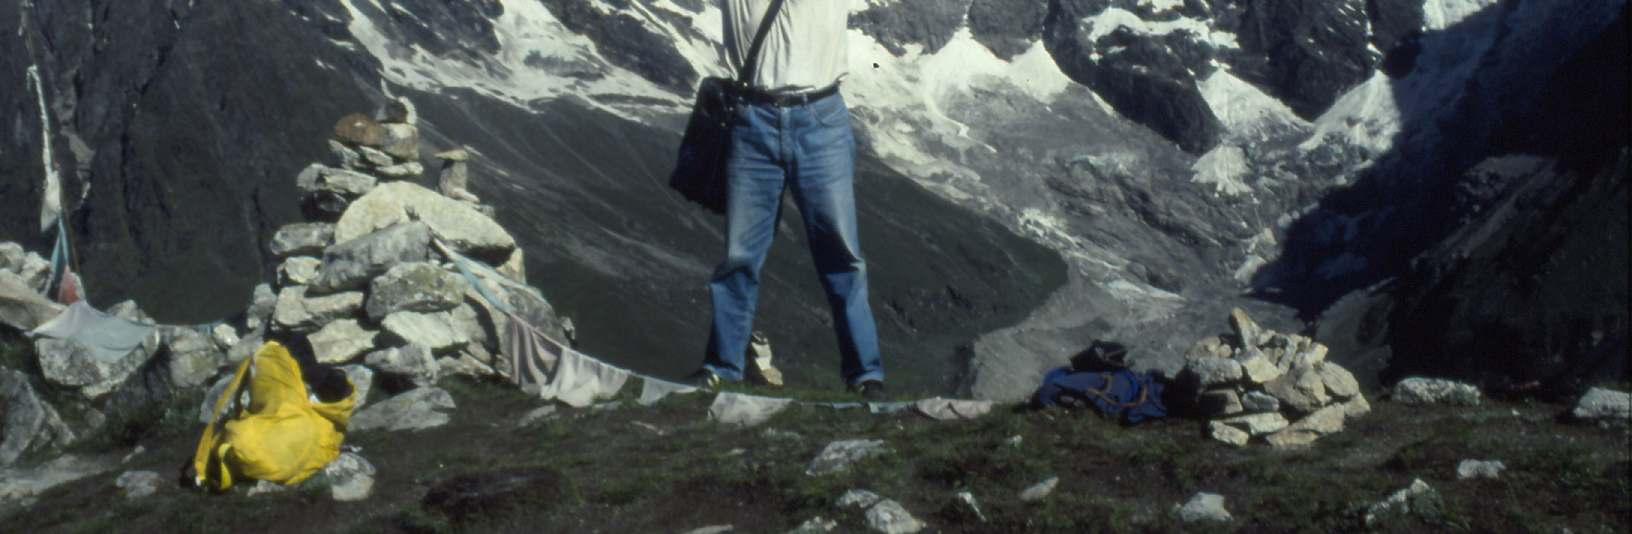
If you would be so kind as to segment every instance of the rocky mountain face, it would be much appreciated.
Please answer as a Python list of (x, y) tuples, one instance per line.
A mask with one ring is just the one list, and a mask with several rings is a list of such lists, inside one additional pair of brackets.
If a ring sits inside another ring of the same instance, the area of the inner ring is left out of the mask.
[[(1364, 379), (1388, 365), (1469, 374), (1487, 362), (1542, 359), (1541, 348), (1496, 354), (1439, 334), (1438, 324), (1550, 324), (1538, 340), (1584, 347), (1625, 334), (1625, 249), (1580, 227), (1625, 216), (1624, 138), (1568, 137), (1585, 117), (1598, 133), (1625, 130), (1624, 52), (1626, 2), (1447, 0), (853, 0), (846, 93), (860, 143), (858, 200), (892, 378), (999, 399), (1029, 393), (1040, 373), (1095, 338), (1124, 339), (1146, 367), (1177, 371), (1191, 342), (1216, 333), (1215, 320), (1236, 305), (1283, 332), (1318, 322), (1336, 360), (1393, 346), (1396, 359), (1344, 363)], [(691, 89), (702, 76), (722, 73), (720, 11), (705, 0), (293, 0), (248, 3), (25, 1), (0, 13), (2, 103), (15, 117), (0, 140), (0, 236), (43, 250), (50, 238), (37, 230), (43, 144), (54, 147), (90, 292), (99, 304), (131, 297), (169, 320), (207, 321), (243, 309), (255, 284), (273, 278), (268, 242), (276, 228), (301, 218), (293, 176), (328, 150), (316, 142), (338, 116), (405, 95), (418, 105), (426, 151), (465, 145), (472, 153), (470, 186), (529, 253), (527, 279), (577, 324), (584, 349), (649, 372), (679, 374), (697, 361), (706, 325), (704, 279), (720, 248), (720, 223), (664, 188)], [(805, 381), (830, 374), (833, 340), (796, 221), (790, 220), (770, 261), (759, 323)], [(1580, 292), (1549, 277), (1608, 288), (1600, 303), (1565, 313)], [(1466, 314), (1515, 300), (1533, 303), (1525, 314), (1464, 321)], [(39, 70), (43, 95), (29, 91), (28, 68)]]

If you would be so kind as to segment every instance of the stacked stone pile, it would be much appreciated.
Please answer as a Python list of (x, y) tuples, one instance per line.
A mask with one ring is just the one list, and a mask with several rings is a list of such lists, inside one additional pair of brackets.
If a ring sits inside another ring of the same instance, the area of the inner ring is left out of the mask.
[(270, 241), (270, 252), (281, 260), (274, 282), (257, 287), (248, 314), (249, 333), (243, 345), (257, 347), (269, 332), (292, 332), (308, 336), (318, 362), (347, 366), (356, 378), (374, 374), (389, 392), (429, 386), (445, 373), (498, 374), (507, 371), (494, 355), (502, 353), (508, 316), (487, 302), (436, 243), (481, 264), (470, 270), (482, 288), (536, 326), (564, 341), (567, 337), (553, 309), (537, 290), (525, 285), (523, 256), (513, 237), (491, 218), (492, 210), (466, 191), (468, 153), (461, 148), (444, 152), (441, 185), (434, 191), (410, 181), (423, 173), (413, 105), (401, 98), (387, 105), (377, 120), (356, 113), (339, 120), (328, 144), (340, 165), (311, 164), (295, 178), (309, 220), (280, 227)]
[(1200, 414), (1209, 419), (1209, 436), (1240, 447), (1258, 439), (1278, 448), (1308, 445), (1323, 436), (1342, 431), (1346, 420), (1367, 414), (1371, 408), (1353, 375), (1341, 366), (1325, 359), (1329, 348), (1304, 336), (1282, 334), (1260, 327), (1242, 309), (1234, 309), (1230, 318), (1232, 335), (1206, 338), (1196, 343), (1186, 355), (1186, 365), (1178, 376), (1179, 386), (1196, 393), (1193, 400)]

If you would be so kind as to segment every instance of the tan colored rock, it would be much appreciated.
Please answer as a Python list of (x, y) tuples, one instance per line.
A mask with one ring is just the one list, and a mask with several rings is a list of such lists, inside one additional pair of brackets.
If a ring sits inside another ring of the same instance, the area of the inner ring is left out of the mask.
[(1241, 365), (1245, 377), (1250, 383), (1261, 384), (1277, 379), (1284, 374), (1283, 370), (1267, 355), (1258, 349), (1254, 348), (1244, 350), (1237, 360)]
[(335, 364), (347, 362), (373, 348), (378, 333), (367, 329), (354, 319), (340, 319), (329, 323), (321, 329), (307, 337), (312, 346), (315, 358), (319, 363)]
[(385, 152), (396, 158), (403, 160), (413, 161), (419, 159), (419, 134), (417, 128), (411, 124), (387, 123), (382, 125), (386, 133), (386, 139), (383, 145), (378, 147)]
[(1210, 390), (1200, 393), (1199, 406), (1202, 414), (1209, 417), (1216, 417), (1234, 415), (1243, 412), (1243, 407), (1238, 393), (1230, 388), (1220, 390)]
[(1233, 426), (1217, 421), (1209, 422), (1209, 435), (1214, 439), (1232, 445), (1239, 447), (1247, 445), (1250, 439), (1250, 434)]
[(1218, 422), (1245, 430), (1254, 436), (1270, 434), (1286, 428), (1290, 424), (1285, 417), (1278, 413), (1263, 413), (1257, 414), (1244, 415), (1223, 419)]
[(335, 241), (343, 244), (350, 240), (390, 226), (416, 219), (428, 226), (434, 236), (455, 250), (484, 260), (507, 259), (515, 247), (515, 239), (497, 223), (464, 203), (444, 197), (416, 184), (405, 182), (390, 182), (379, 186), (351, 204), (336, 225)]
[(1292, 363), (1294, 367), (1309, 366), (1314, 366), (1325, 361), (1329, 348), (1322, 344), (1314, 343), (1308, 350), (1296, 353)]
[(522, 249), (516, 248), (505, 262), (494, 269), (499, 273), (499, 274), (519, 284), (525, 285), (527, 282), (524, 259), (524, 253)]
[(1297, 368), (1277, 379), (1265, 384), (1265, 391), (1281, 400), (1283, 406), (1300, 413), (1311, 413), (1325, 405), (1330, 399), (1326, 392), (1320, 374), (1310, 367)]
[(1309, 431), (1322, 435), (1334, 434), (1343, 430), (1346, 413), (1344, 406), (1340, 404), (1335, 404), (1318, 410), (1291, 424), (1289, 429)]
[(1288, 428), (1269, 435), (1265, 439), (1271, 446), (1278, 449), (1293, 448), (1307, 446), (1318, 440), (1321, 434), (1311, 431)]
[(437, 153), (433, 157), (440, 160), (447, 161), (461, 162), (470, 160), (469, 150), (463, 147), (458, 147), (451, 149)]
[(1319, 362), (1316, 367), (1327, 392), (1333, 396), (1343, 400), (1359, 394), (1360, 387), (1354, 376), (1347, 370), (1339, 365), (1329, 361)]
[(1189, 363), (1185, 368), (1184, 372), (1190, 374), (1193, 380), (1202, 388), (1220, 385), (1225, 385), (1237, 383), (1242, 379), (1243, 373), (1240, 363), (1232, 359), (1224, 358), (1203, 358)]
[(1371, 407), (1364, 395), (1357, 395), (1342, 404), (1345, 411), (1345, 416), (1350, 419), (1361, 417), (1370, 413)]
[(1232, 308), (1230, 316), (1230, 325), (1240, 344), (1238, 348), (1258, 347), (1263, 340), (1264, 331), (1250, 317), (1245, 310), (1238, 308)]

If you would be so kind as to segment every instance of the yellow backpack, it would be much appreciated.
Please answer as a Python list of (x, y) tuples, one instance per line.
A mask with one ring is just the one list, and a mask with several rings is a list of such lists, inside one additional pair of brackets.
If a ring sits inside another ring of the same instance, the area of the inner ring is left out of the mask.
[[(355, 405), (356, 389), (345, 400), (329, 403), (310, 400), (298, 364), (285, 347), (275, 342), (268, 342), (241, 364), (214, 407), (214, 418), (205, 428), (193, 460), (197, 485), (222, 490), (230, 488), (236, 479), (264, 480), (289, 485), (299, 483), (317, 472), (338, 456), (348, 420)], [(249, 403), (232, 414), (222, 415), (223, 410), (238, 396), (247, 375)]]

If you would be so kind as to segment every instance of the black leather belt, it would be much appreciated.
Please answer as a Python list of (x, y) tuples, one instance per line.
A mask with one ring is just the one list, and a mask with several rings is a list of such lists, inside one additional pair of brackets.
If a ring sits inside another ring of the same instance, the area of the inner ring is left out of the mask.
[(812, 91), (797, 93), (772, 93), (750, 88), (739, 93), (744, 101), (755, 104), (779, 107), (789, 107), (808, 104), (833, 95), (838, 92), (839, 87), (836, 83), (825, 88)]

